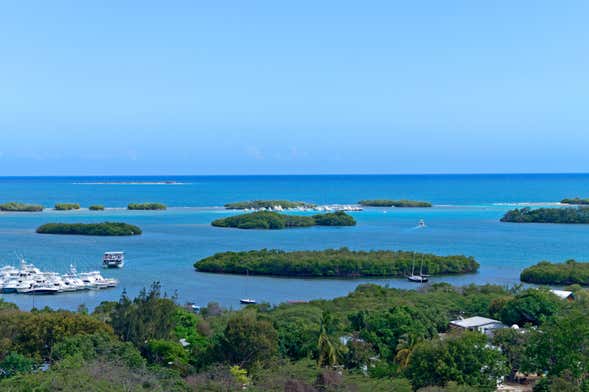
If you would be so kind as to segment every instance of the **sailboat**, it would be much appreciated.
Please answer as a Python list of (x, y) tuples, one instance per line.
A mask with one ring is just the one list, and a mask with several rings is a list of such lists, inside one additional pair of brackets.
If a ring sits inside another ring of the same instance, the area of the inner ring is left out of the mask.
[(243, 304), (249, 305), (250, 304), (256, 304), (256, 300), (252, 298), (248, 298), (247, 295), (247, 285), (249, 278), (249, 272), (250, 271), (246, 270), (246, 276), (245, 291), (246, 297), (240, 299), (240, 303)]
[(422, 272), (423, 266), (423, 258), (422, 258), (420, 267), (420, 271), (419, 275), (415, 275), (414, 272), (415, 261), (415, 257), (413, 257), (412, 271), (411, 275), (407, 277), (410, 282), (421, 283), (429, 282), (428, 281), (428, 275), (424, 275)]

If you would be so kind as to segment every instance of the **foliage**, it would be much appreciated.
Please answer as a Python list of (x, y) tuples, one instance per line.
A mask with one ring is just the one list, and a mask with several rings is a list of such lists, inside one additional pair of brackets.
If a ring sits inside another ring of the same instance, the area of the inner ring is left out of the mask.
[(582, 198), (577, 197), (573, 198), (566, 198), (562, 200), (561, 201), (562, 204), (583, 205), (588, 205), (589, 203), (589, 198)]
[(11, 377), (17, 374), (22, 373), (28, 373), (32, 371), (34, 367), (35, 363), (33, 360), (21, 354), (15, 352), (11, 352), (4, 357), (0, 363), (0, 378)]
[(90, 207), (89, 205), (89, 210), (94, 211), (102, 211), (104, 210), (104, 206), (102, 205), (91, 205)]
[(271, 211), (258, 211), (255, 212), (228, 217), (215, 220), (210, 224), (217, 227), (227, 227), (243, 229), (279, 229), (316, 226), (352, 226), (356, 224), (354, 218), (342, 211), (333, 213), (319, 214), (311, 216), (303, 216), (284, 214)]
[(495, 391), (499, 379), (508, 372), (504, 362), (504, 358), (498, 350), (487, 347), (486, 336), (475, 332), (466, 332), (458, 335), (452, 335), (443, 340), (424, 341), (416, 346), (410, 355), (406, 374), (416, 389), (430, 385), (445, 385), (451, 381), (461, 384), (478, 387), (481, 391)]
[(316, 206), (314, 204), (303, 202), (283, 200), (255, 200), (251, 201), (245, 201), (228, 203), (223, 206), (227, 209), (234, 209), (238, 210), (249, 209), (274, 209), (278, 207), (285, 209), (306, 208), (311, 208)]
[(529, 334), (521, 329), (505, 328), (495, 331), (492, 340), (493, 345), (500, 348), (506, 359), (506, 363), (510, 371), (508, 377), (512, 380), (514, 380), (516, 373), (521, 369), (526, 360), (526, 355), (525, 350), (528, 344)]
[(91, 223), (87, 224), (81, 223), (47, 223), (37, 228), (36, 232), (42, 234), (54, 234), (77, 235), (102, 236), (123, 236), (138, 235), (142, 234), (142, 230), (137, 226), (120, 222), (104, 222), (102, 223)]
[(17, 202), (7, 202), (9, 203), (0, 204), (0, 211), (15, 212), (38, 212), (43, 211), (43, 206), (39, 205), (26, 204)]
[(568, 372), (578, 385), (589, 380), (589, 316), (586, 311), (574, 310), (567, 314), (557, 316), (544, 323), (539, 330), (531, 331), (530, 340), (526, 350), (527, 364), (527, 370), (547, 373), (549, 377), (559, 377)]
[(415, 259), (423, 263), (423, 272), (432, 275), (443, 274), (469, 273), (478, 271), (479, 264), (473, 258), (459, 255), (453, 256), (441, 256), (402, 251), (353, 251), (346, 248), (318, 251), (297, 251), (287, 252), (279, 250), (269, 250), (265, 249), (253, 251), (219, 253), (196, 262), (194, 266), (197, 270), (207, 272), (244, 274), (248, 273), (271, 275), (304, 276), (334, 277), (341, 276), (349, 277), (366, 276), (394, 276), (401, 277), (405, 276), (410, 272)]
[(556, 313), (562, 305), (562, 300), (551, 292), (545, 289), (537, 289), (533, 288), (524, 291), (506, 303), (500, 313), (502, 321), (508, 325), (516, 324), (523, 326), (529, 323), (536, 325), (540, 324), (548, 317)]
[(501, 222), (528, 223), (554, 223), (577, 224), (585, 224), (589, 223), (589, 207), (546, 208), (532, 209), (526, 206), (526, 208), (516, 209), (508, 211), (501, 219)]
[(252, 312), (245, 311), (231, 316), (229, 320), (217, 347), (219, 357), (231, 364), (235, 364), (248, 369), (257, 363), (267, 364), (275, 357), (278, 352), (278, 336), (276, 331), (270, 322), (266, 320), (258, 318), (256, 314)]
[(56, 203), (54, 207), (55, 210), (65, 211), (68, 210), (76, 210), (80, 209), (80, 205), (77, 203)]
[(376, 207), (432, 207), (432, 204), (430, 202), (409, 200), (401, 199), (402, 200), (379, 199), (375, 199), (371, 200), (362, 200), (358, 203), (363, 206)]
[(574, 284), (589, 285), (589, 263), (579, 262), (573, 260), (569, 260), (564, 263), (551, 263), (547, 261), (543, 261), (537, 264), (523, 270), (520, 276), (521, 281), (531, 283), (551, 285), (569, 285)]
[(127, 207), (128, 210), (165, 210), (167, 209), (166, 205), (165, 205), (161, 203), (129, 203)]
[(159, 339), (170, 339), (174, 326), (174, 316), (176, 312), (176, 305), (172, 299), (162, 298), (160, 285), (157, 281), (151, 287), (149, 291), (143, 289), (135, 299), (130, 300), (124, 291), (119, 301), (113, 308), (111, 316), (111, 325), (116, 335), (120, 337), (122, 341), (129, 341), (139, 348), (143, 347), (148, 340)]
[(342, 211), (335, 211), (337, 212), (321, 214), (313, 215), (312, 217), (315, 221), (315, 225), (322, 226), (352, 226), (356, 225), (355, 219), (351, 216)]

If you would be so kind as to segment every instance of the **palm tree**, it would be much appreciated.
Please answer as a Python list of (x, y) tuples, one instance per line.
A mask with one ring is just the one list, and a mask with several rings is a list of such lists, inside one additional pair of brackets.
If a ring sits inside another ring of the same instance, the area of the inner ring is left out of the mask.
[(335, 366), (337, 363), (337, 358), (338, 356), (337, 349), (328, 333), (328, 328), (331, 322), (331, 318), (329, 312), (323, 312), (321, 321), (320, 328), (319, 336), (317, 346), (318, 353), (319, 353), (317, 362), (319, 366)]

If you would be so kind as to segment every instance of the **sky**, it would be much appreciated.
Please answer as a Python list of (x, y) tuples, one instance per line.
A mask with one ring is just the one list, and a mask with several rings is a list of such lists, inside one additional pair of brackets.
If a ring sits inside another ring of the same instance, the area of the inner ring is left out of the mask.
[(589, 172), (589, 2), (585, 1), (328, 1), (109, 1), (23, 1), (3, 3), (0, 15), (0, 176), (27, 175), (286, 174)]

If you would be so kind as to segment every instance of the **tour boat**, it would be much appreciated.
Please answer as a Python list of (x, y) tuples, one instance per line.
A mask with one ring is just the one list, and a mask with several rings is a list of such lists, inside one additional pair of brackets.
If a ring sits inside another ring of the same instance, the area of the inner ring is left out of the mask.
[(122, 268), (124, 265), (124, 252), (118, 251), (114, 252), (105, 252), (103, 256), (103, 267), (106, 268)]

